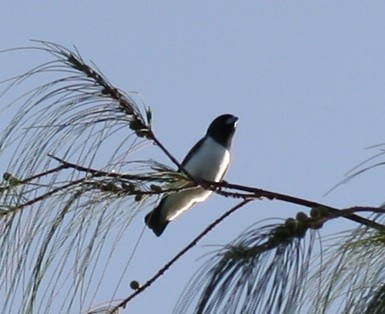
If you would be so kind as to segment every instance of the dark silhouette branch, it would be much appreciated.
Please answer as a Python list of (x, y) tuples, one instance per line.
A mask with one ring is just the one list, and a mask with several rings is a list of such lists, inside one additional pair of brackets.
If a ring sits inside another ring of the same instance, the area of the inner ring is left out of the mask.
[(366, 226), (372, 228), (382, 231), (384, 232), (385, 226), (360, 216), (356, 215), (352, 213), (340, 213), (339, 209), (326, 205), (312, 201), (296, 197), (275, 192), (264, 190), (262, 189), (224, 182), (216, 183), (211, 181), (211, 185), (221, 188), (226, 188), (253, 193), (256, 198), (266, 198), (272, 200), (278, 200), (311, 208), (322, 207), (328, 209), (331, 215), (338, 217), (343, 217), (350, 220)]
[[(67, 161), (55, 156), (51, 154), (47, 155), (56, 160), (64, 166), (64, 168), (71, 168), (80, 172), (85, 172), (90, 174), (94, 177), (106, 177), (113, 178), (130, 180), (147, 181), (154, 181), (154, 177), (140, 175), (124, 174), (119, 173), (115, 172), (110, 172), (94, 169), (95, 168), (86, 167), (73, 163)], [(158, 179), (161, 180), (161, 178)]]
[[(39, 42), (48, 46), (47, 51), (62, 59), (63, 63), (81, 72), (86, 76), (92, 79), (101, 89), (100, 97), (108, 97), (114, 100), (118, 101), (118, 109), (126, 116), (129, 123), (129, 127), (136, 132), (139, 137), (144, 137), (154, 142), (178, 168), (182, 172), (191, 180), (195, 183), (205, 188), (207, 184), (216, 192), (216, 188), (226, 188), (253, 193), (255, 198), (264, 197), (270, 199), (275, 199), (311, 208), (316, 207), (327, 207), (331, 214), (338, 214), (338, 209), (318, 203), (295, 197), (274, 192), (266, 191), (261, 189), (223, 182), (218, 183), (199, 180), (191, 176), (178, 161), (156, 137), (151, 128), (151, 118), (148, 118), (146, 123), (138, 110), (136, 105), (118, 89), (113, 86), (105, 79), (103, 75), (94, 70), (84, 62), (80, 56), (74, 54), (70, 51), (62, 46), (44, 42)], [(384, 226), (367, 219), (354, 214), (344, 216), (345, 218), (378, 230), (383, 230)], [(250, 195), (244, 195), (238, 194), (238, 197), (250, 198)], [(237, 194), (227, 194), (227, 196), (236, 196)]]
[(226, 218), (252, 200), (244, 200), (238, 204), (227, 211), (221, 216), (209, 225), (196, 237), (167, 263), (152, 277), (144, 284), (138, 288), (135, 292), (123, 300), (112, 309), (111, 308), (110, 314), (122, 307), (125, 308), (128, 302), (129, 302), (135, 297), (142, 292), (156, 281), (160, 277), (180, 258), (193, 247), (208, 233), (221, 222)]
[(68, 183), (53, 189), (48, 192), (38, 196), (32, 199), (13, 207), (10, 207), (9, 209), (2, 211), (0, 211), (0, 217), (8, 215), (12, 213), (13, 214), (17, 211), (22, 209), (28, 206), (30, 206), (38, 202), (43, 200), (52, 195), (60, 192), (65, 190), (70, 187), (75, 186), (84, 182), (84, 178), (82, 178)]
[[(330, 214), (336, 217), (342, 217), (374, 229), (380, 230), (384, 230), (385, 226), (366, 218), (357, 215), (352, 212), (346, 212), (342, 213), (339, 209), (323, 204), (297, 197), (243, 185), (229, 183), (225, 181), (215, 182), (204, 180), (196, 180), (186, 171), (184, 171), (186, 175), (193, 179), (193, 183), (200, 184), (199, 181), (203, 182), (202, 186), (206, 188), (210, 189), (218, 194), (229, 197), (248, 199), (252, 198), (257, 199), (266, 198), (270, 200), (277, 200), (303, 206), (310, 208), (321, 207), (329, 209)], [(123, 174), (105, 172), (67, 162), (57, 157), (51, 155), (49, 156), (63, 164), (66, 168), (70, 167), (80, 171), (91, 173), (95, 176), (104, 176), (118, 178), (124, 178), (138, 180), (154, 180), (148, 177)], [(156, 139), (156, 143), (176, 165), (183, 169), (183, 166), (179, 164), (175, 157)], [(225, 189), (236, 190), (237, 192), (231, 192), (224, 190)], [(247, 194), (238, 192), (239, 191), (247, 192)], [(158, 193), (146, 193), (149, 194), (160, 194)], [(373, 210), (372, 212), (377, 212)]]
[[(340, 217), (351, 216), (353, 212), (361, 211), (374, 212), (385, 212), (385, 210), (383, 209), (368, 207), (354, 207), (345, 209), (337, 210), (334, 214), (330, 214), (330, 210), (325, 207), (320, 207), (320, 212), (325, 211), (316, 218), (310, 217), (303, 217), (303, 215), (298, 214), (296, 219), (290, 218), (283, 224), (276, 227), (272, 232), (265, 242), (257, 246), (250, 248), (247, 252), (248, 256), (261, 254), (276, 248), (284, 243), (288, 243), (291, 239), (304, 237), (306, 233), (309, 229), (320, 229), (324, 223)], [(253, 199), (245, 199), (245, 200), (233, 207), (203, 230), (200, 234), (185, 247), (168, 262), (154, 275), (141, 286), (137, 286), (136, 291), (123, 300), (112, 309), (110, 313), (114, 313), (119, 307), (125, 308), (130, 301), (145, 290), (157, 280), (180, 258), (188, 251), (195, 246), (200, 239), (201, 239), (210, 231), (223, 220), (231, 214), (245, 205)]]
[(359, 206), (355, 206), (350, 208), (340, 210), (339, 212), (341, 213), (341, 217), (343, 217), (344, 214), (348, 216), (352, 214), (352, 213), (363, 212), (377, 213), (384, 214), (385, 212), (385, 208), (383, 207), (373, 207)]
[[(18, 185), (27, 184), (31, 181), (37, 179), (41, 177), (46, 176), (52, 173), (58, 172), (68, 167), (65, 165), (61, 165), (59, 166), (54, 168), (40, 173), (21, 180), (15, 178), (12, 179), (17, 181), (12, 184), (1, 186), (0, 187), (0, 193), (15, 187), (15, 185)], [(6, 173), (3, 174), (3, 178), (7, 181), (9, 177), (12, 177), (12, 174), (6, 172)]]
[[(297, 197), (275, 192), (238, 184), (229, 183), (225, 181), (215, 182), (204, 180), (194, 179), (188, 172), (184, 170), (185, 174), (190, 178), (192, 178), (193, 182), (211, 190), (221, 195), (229, 197), (248, 199), (252, 198), (257, 199), (266, 198), (270, 200), (277, 200), (303, 206), (310, 208), (320, 207), (327, 208), (332, 216), (342, 217), (374, 229), (380, 230), (384, 230), (385, 226), (363, 217), (357, 215), (353, 212), (349, 213), (348, 212), (340, 213), (339, 209), (323, 204)], [(60, 162), (66, 168), (70, 167), (77, 170), (93, 174), (95, 176), (103, 176), (123, 179), (140, 180), (155, 180), (150, 177), (134, 175), (114, 173), (96, 170), (91, 168), (81, 166), (76, 164), (70, 163), (52, 155), (49, 156)], [(152, 135), (150, 136), (156, 139), (156, 145), (160, 147), (172, 161), (183, 170), (183, 166), (179, 164), (175, 157)], [(237, 192), (225, 191), (222, 189), (236, 190)], [(239, 193), (238, 191), (243, 191), (248, 193)], [(160, 194), (158, 193), (146, 193), (149, 194)], [(201, 180), (204, 184), (199, 184)], [(170, 191), (161, 191), (165, 193)], [(171, 191), (175, 191), (173, 188)]]
[[(101, 110), (96, 108), (88, 113), (91, 120), (81, 120), (83, 110), (76, 114), (76, 118), (70, 117), (66, 120), (60, 122), (62, 126), (74, 126), (77, 122), (94, 124), (106, 121), (123, 122), (124, 127), (128, 126), (138, 138), (142, 138), (155, 144), (171, 161), (177, 168), (180, 174), (184, 174), (187, 178), (186, 182), (190, 184), (174, 189), (157, 189), (143, 191), (137, 187), (135, 183), (165, 182), (170, 179), (161, 176), (151, 175), (123, 174), (98, 170), (69, 162), (50, 154), (48, 156), (60, 163), (58, 167), (50, 169), (24, 179), (12, 178), (8, 181), (8, 185), (0, 186), (0, 192), (10, 189), (22, 184), (28, 184), (33, 180), (66, 169), (71, 169), (86, 174), (82, 179), (72, 181), (57, 187), (57, 182), (45, 193), (0, 213), (0, 216), (13, 213), (25, 207), (30, 206), (55, 194), (73, 188), (94, 189), (104, 192), (116, 193), (118, 197), (130, 195), (158, 195), (169, 192), (178, 191), (194, 186), (200, 186), (223, 196), (242, 199), (243, 200), (205, 228), (201, 233), (176, 255), (142, 286), (138, 287), (136, 291), (118, 304), (112, 311), (125, 306), (136, 296), (142, 292), (158, 279), (179, 259), (192, 248), (208, 233), (224, 219), (251, 201), (259, 199), (277, 200), (306, 207), (310, 209), (322, 209), (326, 214), (320, 217), (305, 218), (308, 225), (304, 225), (304, 229), (299, 229), (300, 234), (291, 236), (301, 237), (303, 232), (312, 229), (320, 228), (324, 222), (341, 217), (379, 231), (384, 231), (385, 226), (374, 221), (355, 214), (360, 212), (385, 213), (384, 208), (364, 207), (359, 206), (343, 209), (339, 209), (316, 202), (292, 196), (248, 186), (225, 182), (212, 182), (193, 177), (161, 142), (153, 132), (151, 125), (151, 110), (146, 108), (147, 120), (143, 117), (136, 103), (129, 95), (114, 87), (102, 74), (85, 63), (80, 56), (61, 46), (46, 42), (39, 42), (44, 47), (36, 48), (47, 52), (54, 56), (61, 67), (43, 65), (34, 69), (15, 80), (11, 85), (19, 80), (23, 80), (36, 73), (63, 70), (75, 75), (53, 81), (33, 91), (31, 95), (39, 95), (43, 92), (43, 97), (36, 102), (40, 103), (51, 98), (55, 99), (55, 95), (64, 96), (65, 103), (69, 106), (101, 101), (107, 102)], [(284, 239), (274, 238), (273, 242), (268, 237), (267, 242), (255, 249), (255, 255), (267, 251), (283, 243)], [(79, 84), (61, 86), (44, 95), (46, 89), (56, 84), (70, 82), (74, 80), (80, 80)], [(85, 95), (66, 98), (66, 92), (81, 90)], [(296, 228), (304, 221), (297, 219)], [(127, 182), (135, 185), (124, 188)], [(115, 186), (115, 182), (119, 183), (123, 186)], [(77, 189), (78, 193), (84, 191)]]

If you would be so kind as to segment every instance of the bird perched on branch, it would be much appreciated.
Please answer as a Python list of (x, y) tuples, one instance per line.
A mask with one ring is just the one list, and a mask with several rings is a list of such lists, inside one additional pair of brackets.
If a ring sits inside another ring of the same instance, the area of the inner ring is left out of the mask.
[[(230, 161), (230, 149), (238, 118), (230, 114), (224, 114), (213, 120), (210, 125), (205, 136), (194, 145), (180, 165), (194, 178), (218, 182), (222, 180), (228, 168)], [(145, 218), (145, 222), (150, 229), (158, 236), (162, 234), (169, 222), (173, 220), (191, 207), (196, 203), (202, 202), (208, 198), (212, 191), (196, 186), (176, 192), (169, 193), (164, 196), (159, 203)]]

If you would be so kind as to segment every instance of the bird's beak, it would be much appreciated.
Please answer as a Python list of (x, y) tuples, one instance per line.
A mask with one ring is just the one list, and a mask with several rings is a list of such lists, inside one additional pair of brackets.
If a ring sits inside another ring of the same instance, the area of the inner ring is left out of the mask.
[(231, 117), (229, 120), (229, 124), (233, 124), (235, 128), (237, 125), (237, 123), (239, 118), (235, 116)]

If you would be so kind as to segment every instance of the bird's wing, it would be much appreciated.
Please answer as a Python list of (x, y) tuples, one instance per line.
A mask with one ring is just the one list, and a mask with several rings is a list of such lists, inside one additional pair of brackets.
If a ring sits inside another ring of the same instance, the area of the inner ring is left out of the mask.
[(197, 142), (190, 150), (187, 154), (185, 158), (184, 159), (181, 164), (182, 166), (186, 166), (186, 165), (188, 162), (192, 157), (201, 147), (203, 143), (205, 138), (203, 138)]
[(229, 167), (230, 163), (228, 163), (222, 175), (219, 179), (218, 182), (221, 182), (223, 179)]

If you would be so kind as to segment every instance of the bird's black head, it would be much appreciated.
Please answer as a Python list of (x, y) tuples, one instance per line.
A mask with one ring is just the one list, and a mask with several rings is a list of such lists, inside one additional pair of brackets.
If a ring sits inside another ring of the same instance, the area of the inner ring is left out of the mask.
[(230, 148), (233, 135), (234, 135), (235, 130), (238, 119), (239, 118), (230, 114), (225, 114), (220, 116), (213, 120), (209, 127), (206, 134), (222, 145), (227, 148)]

